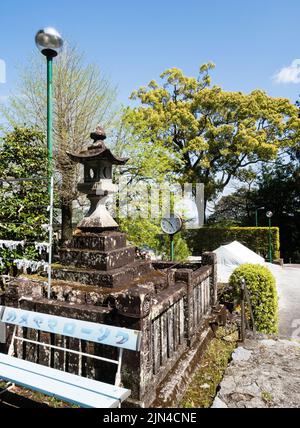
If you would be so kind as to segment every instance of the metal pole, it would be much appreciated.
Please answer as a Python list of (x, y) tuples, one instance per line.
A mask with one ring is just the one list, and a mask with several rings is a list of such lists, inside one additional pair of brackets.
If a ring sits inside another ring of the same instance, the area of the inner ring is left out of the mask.
[(170, 235), (170, 255), (171, 261), (174, 261), (175, 256), (174, 245), (174, 235)]
[[(52, 132), (53, 124), (53, 120), (52, 97), (53, 75), (53, 58), (48, 56), (47, 59), (47, 136), (48, 158), (48, 176), (51, 177), (53, 172), (52, 170), (53, 150)], [(51, 184), (49, 180), (49, 194), (50, 192), (50, 186)]]
[(256, 210), (255, 213), (255, 222), (257, 228), (258, 226), (258, 210)]
[(245, 282), (244, 289), (244, 295), (245, 295), (249, 310), (252, 324), (252, 329), (254, 333), (254, 336), (256, 333), (256, 329), (254, 315), (251, 302), (250, 296)]
[(52, 264), (53, 242), (53, 222), (54, 200), (54, 179), (53, 174), (50, 179), (50, 211), (49, 216), (50, 214), (49, 229), (49, 246), (48, 277), (48, 289), (47, 294), (49, 300), (51, 297), (51, 293), (52, 271)]
[(272, 244), (271, 227), (271, 218), (269, 218), (269, 262), (272, 263), (273, 261), (272, 248)]
[(241, 326), (240, 337), (240, 341), (243, 342), (245, 341), (245, 320), (246, 316), (245, 309), (245, 279), (242, 279), (241, 282)]
[(52, 256), (53, 234), (53, 218), (54, 196), (54, 188), (53, 165), (53, 142), (52, 138), (53, 122), (53, 103), (52, 99), (53, 89), (53, 58), (47, 55), (47, 137), (48, 159), (48, 170), (49, 184), (48, 189), (50, 200), (49, 217), (50, 215), (49, 228), (49, 239), (48, 278), (48, 289), (47, 294), (49, 300), (51, 297), (52, 268)]

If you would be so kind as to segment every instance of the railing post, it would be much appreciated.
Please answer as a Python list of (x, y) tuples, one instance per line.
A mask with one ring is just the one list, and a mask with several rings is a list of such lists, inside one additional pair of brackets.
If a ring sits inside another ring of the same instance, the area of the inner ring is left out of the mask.
[(240, 341), (243, 342), (245, 341), (245, 321), (246, 317), (245, 310), (245, 280), (244, 277), (241, 281), (240, 299), (241, 303), (241, 320), (240, 337)]

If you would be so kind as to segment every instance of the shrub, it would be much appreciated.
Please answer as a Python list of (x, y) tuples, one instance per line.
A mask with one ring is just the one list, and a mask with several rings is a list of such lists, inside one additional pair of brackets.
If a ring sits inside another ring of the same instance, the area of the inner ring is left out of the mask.
[[(2, 146), (0, 153), (0, 240), (26, 241), (30, 243), (46, 241), (47, 233), (41, 226), (49, 222), (49, 215), (47, 211), (49, 200), (46, 182), (29, 181), (9, 182), (1, 181), (11, 177), (16, 179), (38, 177), (45, 177), (47, 173), (47, 152), (43, 134), (39, 131), (32, 128), (17, 128), (5, 134), (0, 140)], [(4, 248), (0, 248), (0, 275), (12, 273), (17, 269), (13, 269), (15, 259), (29, 258), (31, 261), (40, 259), (38, 252), (34, 249), (34, 244), (27, 244), (24, 248), (20, 246), (14, 251)]]
[(278, 333), (278, 298), (275, 279), (269, 270), (265, 267), (260, 265), (244, 264), (237, 268), (230, 277), (229, 283), (232, 294), (232, 298), (235, 299), (239, 296), (242, 277), (245, 279), (247, 288), (249, 292), (254, 318), (256, 328), (259, 332), (269, 334)]
[[(187, 243), (180, 233), (174, 236), (174, 261), (185, 261), (191, 255), (191, 251), (190, 251)], [(160, 235), (159, 239), (160, 239), (159, 243), (158, 252), (162, 255), (162, 259), (165, 260), (170, 260), (170, 237), (165, 235)]]
[[(222, 245), (228, 244), (236, 240), (238, 241), (263, 257), (268, 258), (269, 246), (269, 227), (263, 227), (205, 227), (196, 231), (188, 231), (188, 242), (189, 242), (194, 254), (201, 254), (206, 251), (214, 251)], [(273, 251), (273, 258), (277, 260), (280, 256), (280, 243), (279, 228), (275, 227), (271, 227), (271, 235)]]

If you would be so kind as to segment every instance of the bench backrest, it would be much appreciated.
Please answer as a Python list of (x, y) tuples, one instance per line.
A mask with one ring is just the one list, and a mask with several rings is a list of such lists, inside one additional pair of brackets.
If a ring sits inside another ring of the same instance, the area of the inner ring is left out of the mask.
[(101, 324), (56, 316), (7, 307), (0, 306), (0, 319), (3, 323), (42, 331), (69, 337), (75, 338), (80, 340), (89, 341), (101, 344), (134, 351), (139, 351), (140, 345), (141, 333), (138, 331)]

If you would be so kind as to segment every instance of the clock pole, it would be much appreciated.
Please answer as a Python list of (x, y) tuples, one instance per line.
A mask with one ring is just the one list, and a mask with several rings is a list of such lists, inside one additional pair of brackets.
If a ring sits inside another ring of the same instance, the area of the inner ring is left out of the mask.
[(174, 260), (174, 255), (175, 257), (174, 250), (174, 234), (172, 235), (170, 235), (170, 256), (172, 263)]
[(162, 218), (161, 225), (162, 231), (168, 235), (169, 235), (170, 239), (170, 260), (173, 262), (175, 258), (175, 245), (174, 238), (177, 233), (181, 230), (183, 226), (183, 223), (182, 218), (175, 214), (170, 216), (166, 215), (166, 216)]

